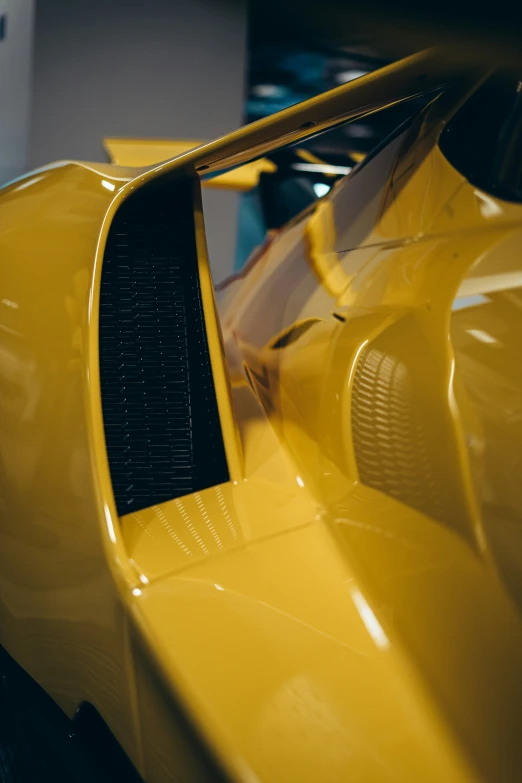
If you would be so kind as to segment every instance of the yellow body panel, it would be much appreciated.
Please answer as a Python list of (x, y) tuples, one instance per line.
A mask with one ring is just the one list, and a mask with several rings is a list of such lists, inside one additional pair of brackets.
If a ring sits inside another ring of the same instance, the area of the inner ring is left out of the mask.
[[(103, 714), (109, 714), (120, 741), (139, 767), (139, 738), (133, 682), (132, 661), (128, 652), (128, 622), (103, 549), (96, 484), (92, 469), (86, 413), (89, 376), (88, 361), (89, 297), (99, 232), (113, 193), (102, 182), (118, 188), (124, 183), (81, 166), (68, 164), (33, 175), (3, 190), (1, 199), (0, 242), (2, 259), (1, 344), (0, 381), (3, 415), (2, 440), (0, 543), (0, 642), (71, 716), (81, 700), (94, 698)], [(109, 556), (117, 562), (122, 586), (138, 577), (115, 539)]]
[[(109, 155), (111, 162), (119, 166), (148, 167), (179, 156), (204, 144), (204, 141), (194, 141), (151, 139), (136, 139), (104, 138), (104, 146)], [(258, 185), (261, 172), (275, 172), (277, 165), (266, 159), (259, 159), (214, 177), (206, 179), (202, 183), (204, 187), (229, 189), (241, 191), (249, 191)]]
[(103, 143), (104, 147), (109, 156), (111, 164), (137, 167), (154, 165), (178, 156), (202, 145), (204, 141), (169, 139), (136, 139), (105, 137)]
[[(36, 172), (0, 191), (0, 242), (3, 282), (0, 310), (0, 642), (71, 716), (83, 699), (93, 703), (148, 783), (204, 780), (198, 747), (187, 739), (177, 702), (230, 779), (245, 783), (518, 780), (522, 764), (518, 732), (522, 716), (522, 509), (519, 478), (521, 377), (517, 357), (522, 332), (522, 208), (481, 193), (456, 172), (436, 146), (442, 124), (465, 97), (470, 85), (434, 100), (418, 121), (362, 164), (270, 243), (252, 265), (218, 292), (218, 317), (209, 276), (199, 192), (194, 184), (199, 274), (212, 367), (230, 475), (230, 482), (117, 518), (104, 440), (98, 369), (98, 312), (101, 265), (109, 225), (123, 199), (152, 179), (214, 170), (274, 145), (274, 139), (302, 137), (313, 116), (319, 127), (339, 120), (341, 97), (348, 117), (356, 110), (350, 95), (370, 109), (384, 100), (373, 74), (335, 92), (330, 108), (319, 100), (226, 138), (148, 172), (65, 163)], [(408, 58), (399, 90), (399, 68), (386, 69), (383, 83), (411, 96), (425, 59)]]

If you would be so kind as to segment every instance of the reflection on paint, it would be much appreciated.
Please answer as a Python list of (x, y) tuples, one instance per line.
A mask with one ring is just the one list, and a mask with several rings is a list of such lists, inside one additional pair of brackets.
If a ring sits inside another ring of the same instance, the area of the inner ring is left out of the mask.
[(371, 608), (364, 597), (359, 590), (352, 590), (352, 599), (363, 622), (368, 632), (377, 646), (382, 649), (387, 649), (390, 645), (389, 641), (385, 633)]
[(501, 215), (503, 211), (502, 208), (494, 199), (479, 191), (475, 190), (475, 194), (479, 203), (479, 208), (483, 217), (488, 218)]
[(494, 337), (485, 331), (480, 329), (468, 329), (465, 331), (479, 341), (486, 344), (493, 344), (498, 342)]
[(490, 301), (487, 297), (480, 294), (475, 295), (459, 297), (454, 300), (452, 307), (452, 311), (456, 311), (464, 309), (486, 303)]

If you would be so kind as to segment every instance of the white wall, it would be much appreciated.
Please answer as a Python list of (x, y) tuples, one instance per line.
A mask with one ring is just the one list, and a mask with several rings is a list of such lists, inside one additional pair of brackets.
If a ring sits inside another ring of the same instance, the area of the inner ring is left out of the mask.
[(34, 4), (33, 0), (0, 0), (0, 16), (5, 14), (7, 18), (6, 37), (0, 41), (0, 184), (22, 173), (27, 168), (27, 152), (29, 120), (32, 49), (33, 17)]
[[(105, 160), (101, 141), (105, 135), (212, 139), (239, 126), (243, 117), (247, 12), (245, 0), (75, 0), (38, 0), (36, 8), (33, 105), (30, 145), (30, 162), (33, 167), (60, 158)], [(205, 193), (204, 202), (210, 258), (215, 280), (220, 280), (234, 268), (238, 200), (234, 193)]]

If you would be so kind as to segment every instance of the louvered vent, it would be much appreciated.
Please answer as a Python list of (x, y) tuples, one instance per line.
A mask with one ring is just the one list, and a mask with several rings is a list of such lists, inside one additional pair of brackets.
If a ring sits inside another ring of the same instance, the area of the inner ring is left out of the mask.
[(152, 190), (146, 187), (127, 199), (116, 214), (108, 236), (101, 277), (99, 333), (101, 390), (106, 442), (113, 489), (118, 513), (123, 515), (229, 480), (206, 337), (198, 271), (191, 181), (181, 181)]
[(443, 501), (437, 488), (436, 475), (421, 413), (417, 404), (411, 374), (406, 364), (390, 353), (385, 353), (375, 347), (367, 347), (361, 355), (355, 372), (352, 397), (352, 435), (357, 466), (361, 482), (383, 492), (432, 517), (444, 521), (445, 517)]

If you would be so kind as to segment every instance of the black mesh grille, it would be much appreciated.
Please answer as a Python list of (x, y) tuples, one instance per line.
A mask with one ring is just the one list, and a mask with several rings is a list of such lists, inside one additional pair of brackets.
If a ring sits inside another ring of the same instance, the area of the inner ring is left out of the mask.
[(153, 190), (144, 188), (124, 202), (115, 217), (109, 233), (102, 271), (100, 299), (100, 377), (105, 433), (112, 483), (118, 513), (122, 515), (226, 481), (228, 474), (206, 337), (198, 274), (191, 182), (183, 181)]

